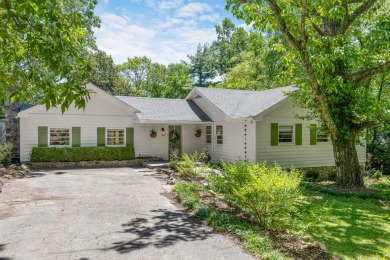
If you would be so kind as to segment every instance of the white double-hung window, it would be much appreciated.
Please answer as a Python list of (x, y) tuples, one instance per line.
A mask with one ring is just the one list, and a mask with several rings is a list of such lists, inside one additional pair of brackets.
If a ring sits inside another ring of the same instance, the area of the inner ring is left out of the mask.
[(278, 135), (278, 142), (281, 143), (292, 143), (293, 141), (293, 126), (291, 125), (281, 125), (279, 126)]
[(107, 146), (123, 146), (125, 143), (125, 136), (124, 129), (107, 129), (107, 133), (106, 142)]
[(50, 146), (69, 146), (70, 144), (70, 129), (68, 128), (50, 128), (49, 141)]

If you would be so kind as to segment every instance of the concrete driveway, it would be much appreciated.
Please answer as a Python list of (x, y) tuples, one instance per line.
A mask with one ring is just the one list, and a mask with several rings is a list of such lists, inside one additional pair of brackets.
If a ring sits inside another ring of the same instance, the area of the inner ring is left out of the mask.
[(95, 169), (43, 171), (33, 173), (29, 178), (15, 180), (5, 184), (0, 195), (0, 259), (252, 259), (250, 255), (246, 254), (237, 244), (227, 237), (214, 233), (208, 228), (196, 222), (180, 210), (164, 195), (163, 182), (159, 175), (148, 169), (114, 168), (116, 169)]

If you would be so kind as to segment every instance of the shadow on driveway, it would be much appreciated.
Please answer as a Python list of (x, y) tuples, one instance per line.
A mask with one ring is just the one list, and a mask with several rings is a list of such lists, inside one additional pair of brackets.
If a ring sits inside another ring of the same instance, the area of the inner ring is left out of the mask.
[(110, 247), (102, 250), (115, 250), (122, 254), (127, 253), (150, 246), (153, 246), (159, 248), (167, 247), (181, 241), (198, 241), (207, 239), (213, 232), (205, 230), (203, 226), (195, 222), (183, 213), (167, 210), (159, 209), (150, 211), (154, 214), (159, 214), (149, 219), (143, 218), (136, 218), (122, 225), (123, 230), (120, 233), (129, 233), (137, 237), (127, 241), (116, 242)]

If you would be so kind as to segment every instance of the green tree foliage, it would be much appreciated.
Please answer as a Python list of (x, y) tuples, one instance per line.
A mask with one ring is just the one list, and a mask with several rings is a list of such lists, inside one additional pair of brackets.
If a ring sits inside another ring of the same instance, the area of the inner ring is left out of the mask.
[(19, 0), (1, 0), (0, 5), (0, 99), (4, 99), (12, 89), (12, 100), (33, 100), (38, 93), (42, 102), (47, 108), (61, 104), (63, 112), (73, 101), (77, 107), (84, 107), (88, 95), (85, 86), (88, 80), (90, 67), (88, 61), (88, 55), (91, 49), (95, 47), (92, 28), (98, 26), (100, 21), (93, 13), (97, 0), (77, 0), (71, 1), (59, 0), (55, 1), (49, 0), (23, 1)]
[(337, 1), (325, 0), (308, 2), (307, 0), (293, 1), (282, 0), (278, 1), (273, 0), (255, 1), (227, 0), (227, 6), (235, 16), (249, 23), (253, 23), (253, 28), (274, 34), (282, 34), (288, 44), (285, 49), (286, 53), (281, 59), (287, 66), (294, 77), (296, 85), (300, 87), (300, 104), (314, 110), (318, 117), (329, 130), (334, 152), (335, 162), (337, 169), (337, 184), (345, 186), (349, 185), (358, 186), (364, 185), (360, 170), (355, 143), (358, 136), (366, 130), (389, 120), (389, 102), (385, 103), (378, 101), (376, 88), (371, 87), (371, 81), (377, 74), (390, 70), (390, 4), (388, 0), (363, 0), (351, 1), (345, 0)]
[(190, 91), (192, 87), (192, 82), (190, 74), (190, 69), (189, 65), (183, 62), (179, 63), (173, 63), (166, 66), (162, 64), (152, 62), (151, 60), (145, 57), (135, 57), (118, 66), (120, 79), (119, 83), (114, 92), (115, 94), (124, 95), (133, 95), (153, 97), (174, 98), (184, 98)]
[(199, 44), (196, 53), (193, 55), (187, 55), (190, 60), (190, 73), (192, 77), (195, 82), (194, 85), (200, 87), (207, 87), (210, 83), (212, 79), (216, 76), (216, 72), (213, 65), (213, 57), (209, 46), (206, 44), (203, 45)]
[[(285, 66), (278, 60), (286, 53), (278, 46), (284, 43), (280, 37), (273, 37), (265, 38), (257, 32), (251, 32), (249, 38), (248, 45), (248, 49), (240, 53), (238, 57), (241, 61), (230, 68), (225, 77), (224, 81), (215, 87), (234, 89), (262, 90), (289, 85), (291, 81), (287, 76)], [(236, 56), (231, 59), (235, 60)]]
[(286, 224), (290, 218), (290, 213), (296, 210), (295, 207), (301, 194), (299, 187), (301, 180), (301, 176), (296, 170), (292, 169), (291, 172), (285, 172), (280, 166), (269, 167), (265, 164), (248, 164), (242, 161), (238, 161), (230, 164), (226, 163), (222, 163), (222, 170), (223, 174), (217, 175), (209, 175), (208, 178), (211, 184), (211, 189), (222, 195), (229, 204), (255, 217), (256, 221), (263, 227), (280, 227)]
[(243, 28), (237, 27), (232, 23), (230, 19), (225, 18), (220, 25), (216, 25), (215, 27), (217, 35), (217, 40), (212, 42), (210, 48), (212, 53), (214, 65), (215, 70), (217, 71), (219, 75), (223, 75), (227, 73), (233, 66), (244, 60), (239, 56), (242, 52), (248, 49), (249, 35)]
[(118, 80), (119, 76), (118, 70), (111, 56), (106, 54), (105, 52), (100, 50), (96, 50), (91, 57), (91, 62), (92, 70), (90, 75), (90, 79), (91, 83), (92, 83), (105, 91), (109, 93), (114, 93), (114, 87), (118, 84)]
[(164, 97), (165, 88), (164, 87), (164, 83), (166, 79), (167, 69), (168, 68), (164, 65), (156, 63), (150, 63), (149, 68), (148, 75), (146, 81), (146, 91), (145, 95), (149, 96), (150, 97)]
[(145, 96), (146, 92), (150, 67), (152, 63), (150, 59), (144, 56), (145, 57), (140, 57), (128, 58), (127, 62), (125, 62), (118, 66), (119, 74), (124, 81), (124, 88), (117, 91), (122, 95), (136, 95)]
[(171, 98), (185, 98), (192, 89), (192, 80), (190, 76), (190, 69), (187, 63), (178, 63), (168, 64), (167, 71), (164, 78), (163, 92), (162, 97)]

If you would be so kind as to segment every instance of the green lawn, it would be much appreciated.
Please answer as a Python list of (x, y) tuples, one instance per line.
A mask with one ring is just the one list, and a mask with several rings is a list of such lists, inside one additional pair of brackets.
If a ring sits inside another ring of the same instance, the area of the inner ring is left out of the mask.
[[(290, 231), (304, 237), (308, 234), (313, 238), (326, 246), (327, 250), (346, 259), (389, 259), (390, 255), (390, 178), (384, 178), (383, 180), (370, 186), (371, 189), (377, 189), (377, 193), (354, 192), (344, 193), (325, 189), (322, 185), (320, 191), (303, 185), (302, 189), (303, 195), (298, 208), (298, 212), (294, 222), (290, 223)], [(197, 217), (212, 226), (215, 230), (235, 236), (243, 242), (248, 251), (263, 259), (280, 259), (284, 256), (278, 249), (272, 248), (270, 240), (265, 233), (254, 224), (245, 223), (231, 215), (217, 212), (210, 207), (201, 204), (196, 193), (207, 188), (196, 183), (180, 183), (173, 189), (180, 201)]]
[(309, 223), (308, 233), (313, 236), (316, 240), (325, 244), (328, 250), (348, 259), (374, 259), (390, 257), (390, 213), (389, 206), (390, 196), (388, 196), (390, 187), (390, 181), (387, 179), (378, 184), (372, 186), (371, 188), (378, 189), (380, 195), (385, 196), (385, 200), (375, 199), (362, 199), (354, 196), (348, 197), (340, 195), (332, 195), (321, 192), (304, 189), (305, 198), (301, 208), (321, 208), (326, 214), (317, 216), (313, 215)]

